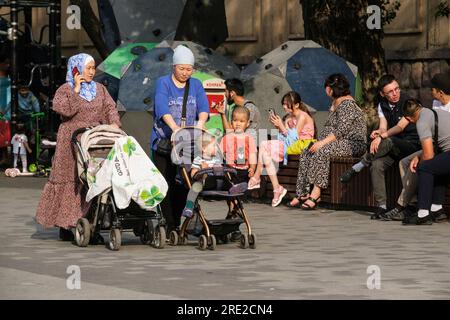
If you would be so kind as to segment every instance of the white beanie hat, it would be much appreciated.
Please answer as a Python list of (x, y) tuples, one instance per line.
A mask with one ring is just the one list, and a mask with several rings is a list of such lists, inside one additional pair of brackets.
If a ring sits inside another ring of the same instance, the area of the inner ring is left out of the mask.
[(174, 50), (173, 61), (173, 65), (182, 64), (186, 64), (194, 66), (195, 60), (194, 56), (191, 50), (185, 46), (183, 45), (178, 45)]

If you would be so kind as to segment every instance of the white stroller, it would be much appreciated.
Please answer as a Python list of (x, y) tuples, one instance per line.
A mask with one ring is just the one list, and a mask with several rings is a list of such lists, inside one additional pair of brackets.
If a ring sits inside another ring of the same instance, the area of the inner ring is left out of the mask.
[[(150, 211), (142, 209), (133, 199), (127, 208), (119, 209), (114, 195), (113, 188), (109, 187), (91, 200), (90, 208), (85, 217), (79, 219), (76, 226), (75, 235), (76, 244), (81, 247), (85, 247), (89, 244), (96, 244), (98, 238), (101, 242), (100, 231), (109, 231), (109, 241), (106, 245), (112, 250), (119, 250), (121, 243), (121, 232), (127, 230), (133, 231), (135, 235), (139, 237), (142, 243), (159, 248), (163, 248), (166, 242), (165, 222), (160, 209), (159, 203), (165, 196), (158, 193), (157, 205)], [(96, 175), (109, 158), (118, 139), (128, 137), (124, 131), (107, 125), (100, 125), (95, 127), (77, 129), (72, 135), (72, 144), (76, 152), (78, 175), (87, 192), (90, 186), (95, 183)], [(81, 133), (81, 139), (77, 138)]]

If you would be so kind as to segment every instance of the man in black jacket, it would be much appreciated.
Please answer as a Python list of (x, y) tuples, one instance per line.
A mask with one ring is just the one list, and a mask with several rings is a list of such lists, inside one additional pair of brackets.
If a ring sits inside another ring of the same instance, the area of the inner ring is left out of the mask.
[(379, 129), (373, 131), (370, 136), (372, 140), (369, 151), (362, 157), (361, 161), (357, 163), (350, 169), (341, 176), (341, 183), (347, 183), (359, 172), (366, 167), (370, 167), (372, 184), (374, 194), (378, 209), (371, 219), (378, 219), (384, 215), (387, 211), (387, 199), (385, 183), (385, 171), (397, 161), (415, 152), (421, 148), (415, 124), (410, 123), (403, 115), (403, 104), (408, 98), (405, 94), (401, 93), (399, 85), (394, 76), (390, 75), (384, 75), (379, 79), (378, 84), (379, 92), (381, 97), (378, 107), (378, 113), (380, 121)]

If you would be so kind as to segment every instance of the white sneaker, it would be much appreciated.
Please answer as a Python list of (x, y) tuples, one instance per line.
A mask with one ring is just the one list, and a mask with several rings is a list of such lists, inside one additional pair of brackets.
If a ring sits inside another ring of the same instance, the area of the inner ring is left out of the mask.
[(272, 201), (272, 207), (274, 207), (278, 206), (281, 202), (283, 198), (287, 193), (287, 189), (283, 188), (285, 187), (280, 186), (280, 187), (276, 192), (274, 189), (274, 197)]

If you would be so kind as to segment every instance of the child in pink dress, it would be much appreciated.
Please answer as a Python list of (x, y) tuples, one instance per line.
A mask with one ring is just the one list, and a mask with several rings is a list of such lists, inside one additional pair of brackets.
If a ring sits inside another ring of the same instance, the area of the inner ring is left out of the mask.
[(260, 188), (260, 178), (264, 166), (273, 186), (273, 194), (272, 207), (278, 206), (287, 192), (285, 188), (279, 184), (274, 163), (278, 163), (284, 160), (287, 163), (287, 154), (299, 154), (308, 147), (309, 144), (314, 141), (315, 131), (315, 126), (314, 121), (306, 108), (301, 102), (300, 95), (293, 91), (286, 94), (282, 100), (283, 106), (287, 106), (285, 109), (290, 113), (283, 122), (280, 117), (275, 115), (271, 115), (271, 122), (279, 129), (278, 140), (273, 140), (263, 141), (260, 146), (260, 150), (257, 168), (254, 175), (249, 181), (248, 190)]

